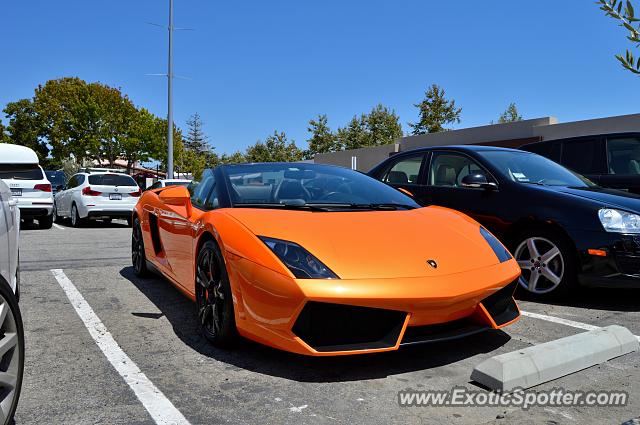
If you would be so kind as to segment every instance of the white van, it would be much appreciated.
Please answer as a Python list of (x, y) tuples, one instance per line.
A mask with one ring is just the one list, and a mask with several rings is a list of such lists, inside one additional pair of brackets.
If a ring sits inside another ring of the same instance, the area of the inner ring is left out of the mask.
[(28, 147), (0, 142), (0, 177), (9, 187), (13, 197), (17, 202), (22, 219), (26, 221), (38, 220), (39, 229), (48, 229), (52, 227), (53, 198), (51, 185), (40, 166), (36, 153)]

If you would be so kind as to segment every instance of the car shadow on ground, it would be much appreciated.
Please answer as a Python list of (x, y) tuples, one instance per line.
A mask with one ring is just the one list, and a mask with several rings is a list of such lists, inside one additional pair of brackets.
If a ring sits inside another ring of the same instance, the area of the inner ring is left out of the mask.
[(577, 287), (572, 294), (564, 299), (544, 301), (542, 302), (535, 299), (530, 296), (519, 291), (516, 299), (541, 304), (581, 308), (596, 310), (614, 311), (623, 312), (636, 312), (640, 311), (640, 288), (607, 288)]
[[(86, 221), (82, 224), (81, 228), (124, 228), (128, 227), (126, 220), (115, 219), (110, 222), (108, 222), (101, 220), (90, 220)], [(66, 219), (56, 223), (56, 224), (62, 227), (69, 228), (73, 228), (70, 220)]]
[[(294, 354), (273, 349), (241, 338), (236, 347), (228, 350), (216, 349), (199, 333), (194, 304), (177, 290), (167, 281), (160, 277), (136, 278), (132, 266), (121, 269), (120, 274), (138, 288), (158, 308), (171, 324), (176, 335), (187, 345), (201, 354), (246, 370), (302, 382), (333, 382), (375, 379), (420, 370), (426, 370), (454, 363), (476, 355), (493, 351), (510, 341), (510, 335), (498, 330), (494, 330), (455, 341), (427, 344), (402, 348), (397, 351), (373, 354), (350, 356), (324, 357), (312, 357)], [(158, 313), (142, 312), (131, 312), (134, 316), (152, 319), (159, 318)]]

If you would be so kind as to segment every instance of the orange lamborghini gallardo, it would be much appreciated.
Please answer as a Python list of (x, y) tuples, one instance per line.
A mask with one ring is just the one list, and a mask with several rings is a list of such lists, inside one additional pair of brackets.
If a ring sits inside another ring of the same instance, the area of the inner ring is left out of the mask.
[(202, 334), (216, 346), (227, 346), (239, 335), (273, 347), (306, 355), (343, 355), (395, 350), (401, 346), (462, 337), (489, 329), (497, 329), (518, 320), (520, 312), (512, 296), (521, 270), (504, 246), (478, 223), (459, 212), (435, 206), (421, 207), (411, 197), (359, 172), (332, 166), (313, 164), (269, 163), (263, 164), (224, 165), (205, 172), (200, 182), (189, 187), (176, 186), (146, 191), (133, 212), (132, 259), (136, 274), (142, 276), (152, 269), (158, 271), (194, 302)]

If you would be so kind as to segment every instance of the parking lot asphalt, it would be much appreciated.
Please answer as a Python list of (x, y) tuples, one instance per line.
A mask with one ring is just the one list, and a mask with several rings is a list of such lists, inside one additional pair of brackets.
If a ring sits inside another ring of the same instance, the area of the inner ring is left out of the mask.
[[(617, 407), (534, 407), (527, 410), (511, 407), (399, 407), (397, 393), (402, 390), (448, 390), (457, 386), (480, 389), (468, 379), (473, 367), (489, 357), (585, 331), (575, 327), (525, 316), (504, 331), (495, 331), (452, 342), (423, 345), (375, 355), (323, 358), (310, 358), (277, 351), (245, 340), (227, 351), (214, 348), (199, 335), (193, 304), (161, 277), (136, 279), (130, 264), (130, 228), (116, 220), (110, 226), (92, 222), (88, 228), (76, 229), (60, 224), (49, 230), (23, 229), (21, 239), (21, 308), (25, 325), (26, 361), (22, 393), (15, 419), (17, 424), (46, 423), (84, 424), (89, 423), (131, 424), (155, 423), (130, 386), (101, 351), (51, 270), (61, 269), (95, 313), (123, 352), (191, 424), (232, 423), (236, 424), (397, 423), (509, 424), (514, 423), (620, 423), (640, 415), (640, 353), (634, 353), (536, 387), (541, 390), (560, 387), (572, 390), (623, 390), (631, 394), (628, 405)], [(640, 336), (640, 290), (585, 289), (564, 303), (544, 304), (523, 300), (519, 302), (521, 310), (598, 326), (620, 324)]]

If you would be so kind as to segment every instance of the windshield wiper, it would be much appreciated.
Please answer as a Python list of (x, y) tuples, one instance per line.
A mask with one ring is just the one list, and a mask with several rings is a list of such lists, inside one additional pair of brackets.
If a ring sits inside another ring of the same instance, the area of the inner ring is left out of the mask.
[(328, 209), (320, 206), (309, 204), (298, 204), (276, 203), (235, 203), (232, 207), (247, 208), (253, 208), (276, 209), (295, 210), (318, 211), (328, 211)]

